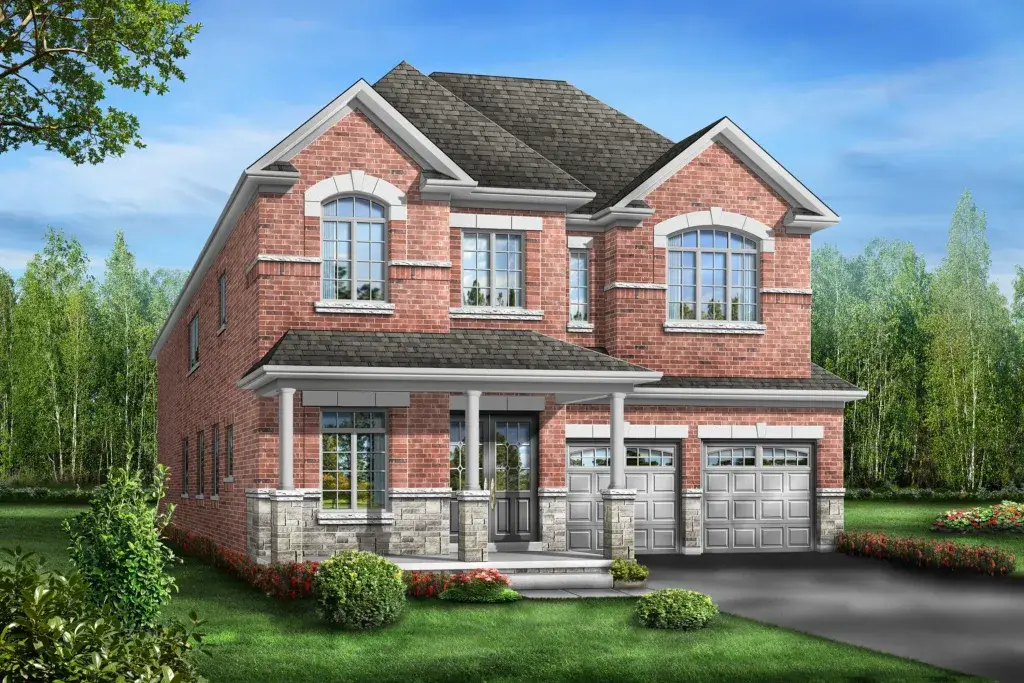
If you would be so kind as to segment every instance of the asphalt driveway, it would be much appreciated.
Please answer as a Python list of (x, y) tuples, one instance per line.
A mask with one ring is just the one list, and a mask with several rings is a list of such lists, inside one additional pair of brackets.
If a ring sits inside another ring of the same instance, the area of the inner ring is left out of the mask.
[(938, 575), (894, 567), (885, 562), (830, 553), (758, 555), (644, 556), (637, 559), (651, 567), (650, 588), (680, 587), (708, 593), (724, 612), (920, 661), (961, 672), (993, 678), (1006, 683), (1024, 682), (1024, 580), (1002, 578)]

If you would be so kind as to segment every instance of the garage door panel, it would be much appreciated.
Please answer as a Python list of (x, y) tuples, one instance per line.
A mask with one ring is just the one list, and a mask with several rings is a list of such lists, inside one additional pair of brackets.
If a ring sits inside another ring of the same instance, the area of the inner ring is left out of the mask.
[(756, 473), (738, 472), (733, 475), (733, 485), (732, 490), (737, 493), (752, 493), (756, 491)]
[(707, 444), (702, 465), (702, 478), (704, 482), (704, 530), (705, 552), (767, 552), (806, 551), (813, 548), (812, 515), (813, 511), (812, 448), (810, 444), (737, 443)]
[[(627, 445), (626, 487), (637, 491), (634, 512), (636, 552), (675, 552), (678, 548), (678, 449), (667, 444), (649, 445), (634, 442)], [(586, 453), (598, 448), (608, 448), (607, 444), (568, 444), (567, 478), (568, 482), (567, 521), (571, 549), (597, 551), (603, 547), (603, 500), (600, 492), (610, 487), (610, 471), (606, 464), (593, 461), (587, 466)], [(571, 465), (575, 448), (577, 465)]]

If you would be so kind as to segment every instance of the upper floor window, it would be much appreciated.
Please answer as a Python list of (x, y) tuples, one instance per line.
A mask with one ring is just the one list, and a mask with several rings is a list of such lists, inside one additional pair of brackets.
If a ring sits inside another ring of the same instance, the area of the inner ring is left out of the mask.
[(218, 284), (219, 302), (219, 322), (221, 327), (226, 326), (227, 318), (227, 278), (226, 273), (222, 273), (219, 278)]
[(190, 371), (199, 365), (199, 317), (197, 313), (189, 322), (189, 367)]
[(462, 236), (462, 271), (463, 305), (471, 306), (523, 307), (523, 237), (518, 233), (464, 232)]
[(570, 315), (570, 321), (585, 322), (589, 320), (589, 251), (585, 249), (572, 249), (570, 253), (569, 283)]
[(386, 213), (383, 205), (362, 197), (342, 197), (323, 204), (322, 227), (322, 295), (325, 300), (352, 300), (385, 301), (385, 247)]
[(741, 234), (724, 230), (698, 229), (679, 233), (668, 238), (668, 319), (673, 320), (757, 321), (757, 242)]

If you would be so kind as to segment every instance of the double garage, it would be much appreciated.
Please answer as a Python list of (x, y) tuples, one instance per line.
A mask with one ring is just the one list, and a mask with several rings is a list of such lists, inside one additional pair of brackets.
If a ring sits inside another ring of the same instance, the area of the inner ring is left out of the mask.
[[(703, 442), (701, 449), (701, 533), (703, 552), (794, 552), (814, 550), (813, 516), (813, 447), (811, 443), (759, 442)], [(637, 491), (635, 520), (636, 554), (682, 553), (683, 508), (680, 489), (680, 455), (678, 443), (626, 442), (626, 487)], [(603, 545), (602, 490), (609, 487), (611, 450), (608, 441), (580, 441), (567, 444), (567, 534), (569, 550), (598, 552)]]

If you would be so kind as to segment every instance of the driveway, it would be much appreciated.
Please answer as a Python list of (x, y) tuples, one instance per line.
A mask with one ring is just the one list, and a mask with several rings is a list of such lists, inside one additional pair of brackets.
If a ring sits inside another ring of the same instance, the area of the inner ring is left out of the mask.
[(680, 587), (708, 594), (725, 612), (966, 673), (988, 677), (1010, 683), (1024, 680), (1024, 581), (991, 577), (935, 575), (892, 566), (885, 562), (830, 553), (758, 555), (643, 556), (637, 559), (651, 568), (650, 588)]

